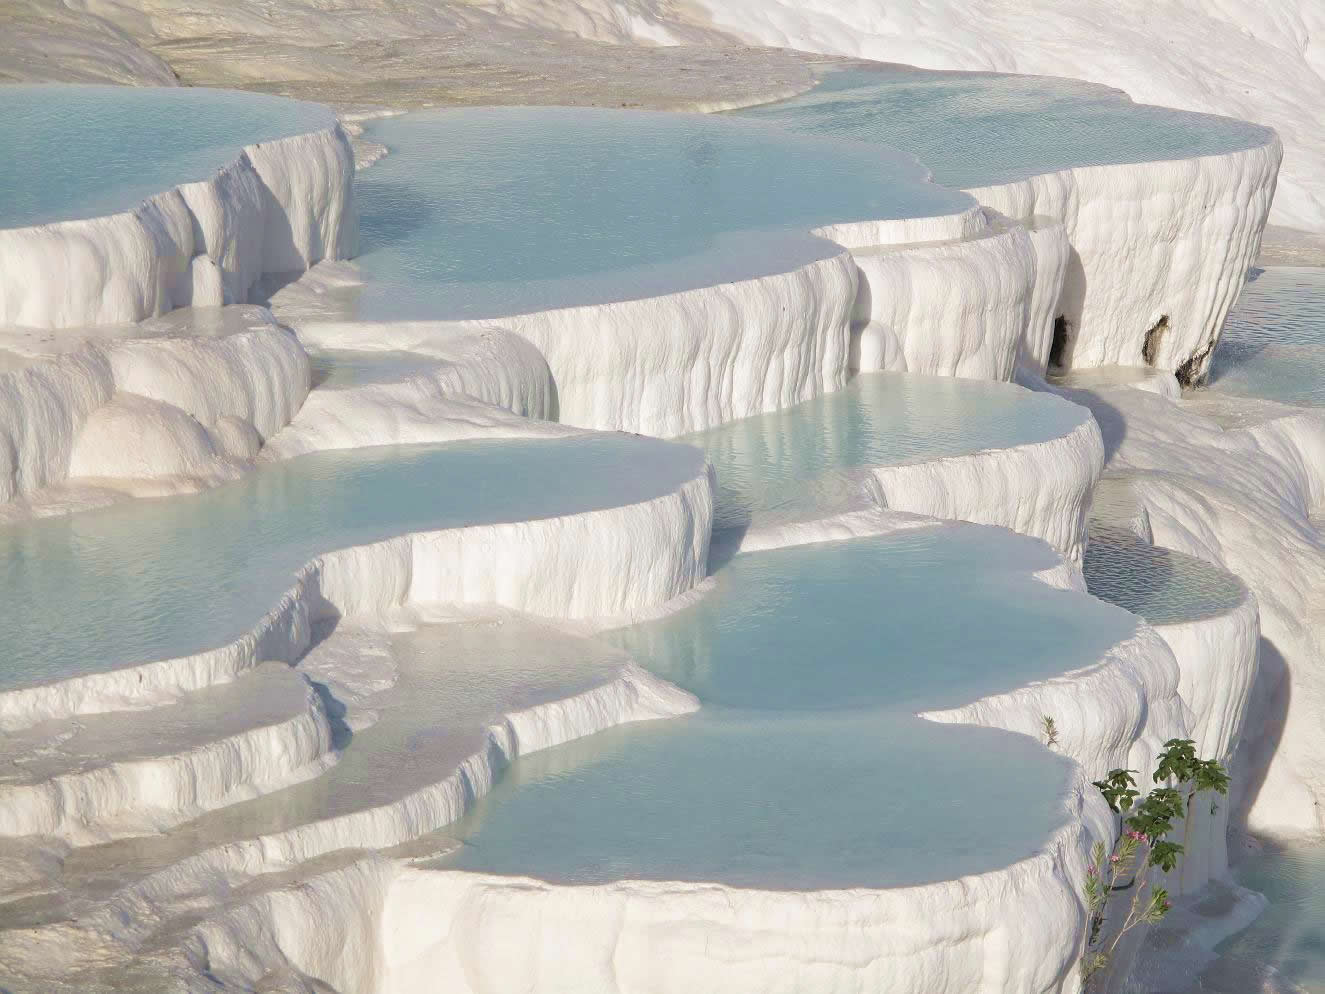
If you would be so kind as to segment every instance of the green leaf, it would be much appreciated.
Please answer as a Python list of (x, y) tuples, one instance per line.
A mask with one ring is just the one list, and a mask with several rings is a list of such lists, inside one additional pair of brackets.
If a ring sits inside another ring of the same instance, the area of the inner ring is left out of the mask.
[(1153, 780), (1157, 783), (1171, 779), (1179, 783), (1184, 783), (1192, 779), (1198, 761), (1196, 756), (1194, 739), (1171, 739), (1165, 743), (1165, 749), (1160, 755), (1158, 765), (1153, 775)]
[(1108, 773), (1104, 779), (1093, 783), (1101, 792), (1109, 806), (1116, 813), (1130, 809), (1139, 793), (1135, 788), (1136, 782), (1132, 770), (1114, 769)]
[(1178, 857), (1183, 853), (1183, 846), (1176, 843), (1161, 840), (1156, 842), (1152, 845), (1148, 859), (1149, 865), (1158, 866), (1166, 872), (1173, 870), (1176, 865)]

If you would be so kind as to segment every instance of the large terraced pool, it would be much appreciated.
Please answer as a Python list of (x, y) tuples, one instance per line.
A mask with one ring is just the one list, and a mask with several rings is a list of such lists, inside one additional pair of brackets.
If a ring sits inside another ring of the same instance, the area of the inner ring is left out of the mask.
[(126, 502), (107, 508), (0, 529), (0, 690), (185, 655), (223, 645), (245, 632), (275, 606), (301, 566), (321, 553), (414, 531), (541, 518), (631, 504), (667, 493), (702, 472), (702, 457), (695, 449), (638, 436), (600, 434), (556, 440), (502, 440), (315, 453), (262, 469), (237, 482), (195, 496)]
[(935, 181), (951, 188), (971, 188), (1010, 182), (1071, 167), (1189, 158), (1260, 146), (1274, 139), (1271, 129), (1232, 119), (1134, 103), (1122, 92), (1094, 84), (1062, 78), (919, 70), (905, 67), (882, 66), (829, 73), (816, 89), (786, 101), (737, 111), (734, 115), (778, 124), (805, 133), (866, 141), (908, 151), (932, 170)]
[(362, 320), (480, 318), (639, 298), (786, 271), (841, 250), (807, 233), (814, 226), (850, 220), (925, 217), (958, 213), (973, 204), (964, 194), (931, 185), (912, 158), (892, 150), (827, 140), (761, 124), (694, 115), (576, 109), (487, 108), (427, 111), (371, 122), (365, 136), (385, 144), (391, 152), (356, 181), (361, 213), (361, 268), (368, 285), (358, 294), (353, 313)]
[(462, 845), (438, 866), (588, 884), (627, 879), (714, 881), (736, 886), (802, 889), (919, 884), (994, 869), (1031, 855), (1066, 818), (1062, 802), (1071, 764), (1028, 737), (983, 728), (935, 724), (915, 717), (916, 710), (953, 705), (1092, 663), (1134, 630), (1135, 618), (1116, 608), (1040, 584), (1029, 573), (1055, 561), (1044, 545), (1001, 531), (963, 526), (740, 555), (718, 575), (716, 590), (684, 611), (616, 633), (615, 640), (650, 669), (699, 695), (704, 708), (691, 718), (626, 727), (516, 762), (505, 779), (454, 831)]

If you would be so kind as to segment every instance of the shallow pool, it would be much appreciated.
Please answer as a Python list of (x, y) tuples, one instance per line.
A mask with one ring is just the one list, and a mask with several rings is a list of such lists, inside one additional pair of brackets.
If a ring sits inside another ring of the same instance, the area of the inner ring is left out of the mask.
[(165, 88), (52, 84), (6, 86), (0, 125), (0, 228), (17, 227), (110, 214), (135, 207), (141, 200), (186, 182), (202, 180), (237, 158), (244, 146), (324, 129), (336, 123), (333, 113), (324, 106), (255, 93), (191, 87)]
[(516, 761), (489, 796), (453, 830), (464, 844), (434, 867), (533, 877), (563, 884), (600, 884), (620, 880), (678, 880), (786, 890), (908, 886), (996, 869), (1033, 854), (1066, 818), (1061, 799), (1071, 771), (1067, 763), (1026, 738), (988, 729), (897, 721), (863, 711), (833, 717), (702, 711), (692, 717), (612, 730)]
[(679, 439), (703, 450), (717, 471), (716, 528), (825, 516), (852, 506), (862, 499), (862, 475), (869, 469), (1048, 440), (1068, 434), (1090, 417), (1084, 409), (1047, 393), (1035, 393), (1010, 384), (898, 373), (860, 373), (846, 388), (777, 412), (747, 418)]
[(1190, 989), (1190, 994), (1318, 994), (1325, 994), (1325, 844), (1304, 842), (1279, 845), (1267, 843), (1264, 850), (1246, 855), (1232, 873), (1238, 884), (1264, 894), (1270, 903), (1250, 927), (1215, 947), (1218, 957)]
[(361, 214), (361, 267), (367, 282), (353, 307), (362, 319), (475, 318), (645, 297), (785, 271), (841, 250), (806, 233), (816, 225), (847, 220), (933, 216), (960, 212), (973, 204), (965, 195), (924, 182), (925, 172), (910, 157), (892, 150), (807, 136), (753, 122), (683, 114), (548, 108), (485, 108), (426, 111), (370, 122), (365, 136), (388, 145), (391, 154), (358, 176), (356, 187)]
[(1195, 157), (1260, 146), (1274, 139), (1271, 129), (1231, 119), (1133, 103), (1119, 90), (1063, 78), (922, 70), (887, 66), (829, 73), (816, 89), (783, 102), (736, 111), (737, 115), (816, 134), (875, 142), (912, 153), (933, 171), (935, 181), (950, 187), (967, 188), (1004, 183), (1075, 166), (1129, 163)]
[(1092, 523), (1089, 543), (1084, 557), (1083, 570), (1088, 589), (1091, 594), (1140, 616), (1153, 625), (1173, 624), (1218, 616), (1234, 609), (1247, 597), (1246, 590), (1235, 576), (1206, 562), (1172, 550), (1143, 543), (1125, 529)]
[(1069, 763), (1029, 738), (989, 729), (924, 722), (914, 711), (957, 704), (1098, 661), (1107, 648), (1134, 632), (1135, 619), (1119, 609), (1037, 583), (1027, 573), (1054, 561), (1043, 544), (993, 529), (955, 527), (737, 556), (705, 599), (674, 615), (615, 633), (614, 640), (657, 673), (699, 695), (704, 708), (691, 718), (630, 726), (517, 761), (504, 781), (454, 831), (465, 844), (436, 865), (578, 883), (631, 879), (675, 879), (797, 889), (918, 884), (997, 868), (1031, 855), (1067, 817), (1060, 801), (1071, 774)]
[(444, 364), (442, 360), (415, 352), (387, 350), (309, 349), (312, 386), (317, 389), (336, 389), (373, 384), (393, 383), (421, 374), (429, 369)]
[(1230, 312), (1212, 361), (1209, 386), (1212, 391), (1233, 395), (1257, 397), (1295, 405), (1318, 407), (1325, 406), (1325, 269), (1313, 267), (1275, 267), (1253, 271), (1234, 309)]
[(193, 496), (129, 501), (103, 509), (0, 528), (0, 690), (213, 649), (241, 635), (273, 608), (301, 565), (323, 552), (419, 530), (540, 518), (634, 503), (669, 492), (701, 472), (702, 456), (692, 448), (637, 436), (605, 434), (554, 440), (499, 440), (316, 453), (264, 468), (235, 483)]

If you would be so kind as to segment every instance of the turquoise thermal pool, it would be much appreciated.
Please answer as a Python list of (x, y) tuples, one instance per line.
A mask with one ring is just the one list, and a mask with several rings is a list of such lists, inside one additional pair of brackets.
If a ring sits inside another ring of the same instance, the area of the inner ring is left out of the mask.
[(245, 146), (328, 128), (335, 124), (335, 115), (326, 107), (261, 94), (189, 87), (166, 88), (78, 85), (6, 85), (4, 112), (0, 125), (0, 228), (20, 227), (104, 215), (133, 208), (144, 199), (184, 183), (203, 180), (235, 160)]
[(816, 89), (786, 101), (741, 110), (734, 114), (812, 134), (874, 142), (912, 153), (933, 172), (934, 181), (957, 189), (1011, 182), (1071, 167), (1189, 158), (1261, 146), (1274, 139), (1270, 129), (1238, 120), (1133, 103), (1120, 91), (1069, 79), (977, 73), (928, 71), (892, 66), (829, 73)]
[(858, 143), (833, 141), (748, 122), (695, 115), (546, 108), (486, 108), (426, 111), (370, 122), (365, 136), (386, 145), (392, 153), (359, 176), (355, 184), (361, 215), (359, 264), (366, 282), (353, 304), (354, 316), (364, 320), (478, 318), (653, 296), (790, 270), (841, 250), (808, 234), (809, 228), (833, 222), (955, 214), (973, 206), (969, 197), (925, 182), (925, 171), (907, 155)]
[(463, 844), (435, 867), (531, 876), (563, 883), (587, 884), (626, 879), (714, 881), (736, 886), (802, 889), (919, 884), (1002, 867), (1033, 854), (1067, 817), (1061, 801), (1071, 776), (1070, 764), (1030, 738), (984, 728), (930, 723), (914, 716), (919, 709), (951, 706), (1097, 662), (1110, 647), (1134, 632), (1135, 619), (1115, 607), (1042, 585), (1028, 574), (1055, 561), (1045, 545), (998, 530), (958, 526), (740, 555), (717, 575), (717, 588), (697, 603), (668, 617), (616, 632), (613, 639), (651, 670), (697, 694), (704, 708), (691, 718), (625, 727), (515, 762), (504, 780), (452, 832)]
[(420, 530), (541, 518), (629, 504), (670, 492), (702, 472), (702, 456), (692, 448), (636, 436), (601, 434), (570, 438), (471, 442), (316, 453), (265, 468), (235, 483), (193, 496), (125, 502), (103, 509), (0, 528), (0, 690), (29, 685), (217, 648), (242, 634), (274, 607), (300, 567), (320, 553)]
[(1310, 267), (1276, 267), (1253, 271), (1234, 309), (1230, 312), (1212, 362), (1209, 384), (1211, 391), (1233, 395), (1256, 397), (1300, 406), (1325, 407), (1325, 269)]
[(453, 829), (464, 844), (434, 868), (532, 877), (558, 884), (592, 885), (624, 880), (715, 882), (731, 886), (786, 890), (906, 886), (992, 870), (1032, 855), (1067, 817), (1061, 800), (1071, 774), (1067, 763), (1026, 738), (995, 730), (887, 720), (866, 712), (824, 718), (700, 712), (694, 716), (637, 728), (624, 727), (519, 759), (487, 798)]
[(863, 476), (869, 469), (1042, 441), (1066, 435), (1089, 419), (1087, 410), (1057, 397), (1002, 383), (876, 371), (857, 375), (846, 388), (782, 410), (741, 420), (679, 439), (702, 449), (717, 472), (715, 528), (825, 516), (863, 501)]

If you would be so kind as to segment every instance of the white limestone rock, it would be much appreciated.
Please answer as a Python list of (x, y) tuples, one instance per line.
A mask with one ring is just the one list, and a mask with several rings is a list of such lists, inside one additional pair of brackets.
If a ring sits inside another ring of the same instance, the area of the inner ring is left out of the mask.
[[(358, 236), (352, 189), (354, 161), (348, 138), (338, 125), (326, 130), (250, 146), (212, 178), (163, 191), (133, 209), (103, 217), (0, 230), (0, 325), (59, 328), (140, 321), (181, 306), (247, 303), (257, 278), (266, 273), (301, 272), (322, 259), (342, 259), (353, 253)], [(192, 262), (201, 255), (209, 259), (215, 268)]]
[(181, 492), (234, 478), (251, 466), (259, 445), (293, 419), (309, 391), (308, 357), (291, 333), (275, 325), (267, 312), (241, 309), (222, 318), (221, 334), (186, 338), (172, 324), (125, 329), (130, 338), (101, 335), (66, 344), (69, 350), (33, 356), (17, 369), (0, 375), (0, 518), (14, 518), (61, 508), (71, 492), (90, 483), (129, 493)]

